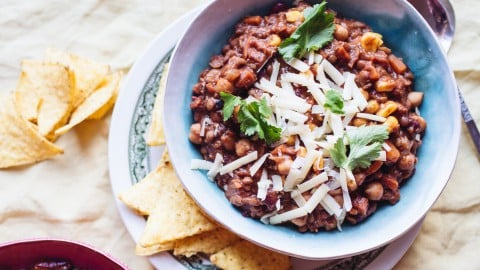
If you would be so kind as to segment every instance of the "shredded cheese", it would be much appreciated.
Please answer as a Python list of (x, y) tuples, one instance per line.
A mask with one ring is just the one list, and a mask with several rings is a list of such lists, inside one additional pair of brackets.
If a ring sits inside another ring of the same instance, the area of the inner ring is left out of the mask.
[(255, 175), (257, 171), (258, 171), (265, 161), (270, 154), (268, 152), (261, 157), (250, 167), (249, 172), (250, 170), (250, 175), (253, 176)]
[(283, 189), (283, 181), (280, 175), (272, 175), (273, 187), (273, 191), (282, 191)]
[(213, 165), (207, 173), (207, 176), (209, 180), (213, 180), (218, 173), (222, 165), (223, 161), (223, 157), (221, 154), (217, 153), (214, 160)]
[(283, 213), (274, 215), (275, 216), (270, 217), (269, 222), (271, 224), (277, 224), (297, 218), (305, 216), (308, 214), (302, 207), (287, 211)]
[(329, 190), (328, 186), (326, 185), (321, 185), (312, 195), (311, 197), (306, 203), (303, 207), (304, 208), (306, 212), (311, 213), (320, 203)]
[(244, 156), (233, 161), (232, 162), (221, 167), (219, 173), (222, 175), (232, 172), (236, 169), (237, 169), (257, 159), (258, 153), (257, 151), (253, 151)]
[(382, 122), (382, 123), (386, 121), (386, 118), (381, 116), (376, 115), (367, 113), (358, 113), (357, 112), (356, 117), (365, 119), (378, 122)]
[(294, 58), (287, 62), (287, 64), (288, 64), (295, 69), (301, 72), (305, 72), (310, 69), (310, 66), (306, 63), (297, 58)]
[(328, 175), (324, 172), (321, 173), (302, 183), (297, 186), (297, 187), (300, 192), (304, 192), (309, 190), (327, 181), (328, 181)]
[(212, 168), (213, 164), (212, 162), (201, 159), (192, 159), (191, 161), (190, 168), (193, 170), (209, 170)]

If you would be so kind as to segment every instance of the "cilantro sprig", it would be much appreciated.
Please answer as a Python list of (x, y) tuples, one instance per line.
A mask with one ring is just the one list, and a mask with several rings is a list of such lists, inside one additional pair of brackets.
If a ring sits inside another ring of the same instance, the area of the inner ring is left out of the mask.
[(226, 121), (232, 117), (235, 107), (239, 106), (237, 117), (237, 119), (240, 124), (240, 129), (245, 135), (250, 136), (258, 134), (259, 138), (265, 140), (269, 144), (273, 143), (279, 140), (281, 136), (281, 128), (272, 125), (267, 122), (268, 117), (272, 114), (271, 110), (267, 103), (265, 98), (263, 98), (259, 101), (254, 101), (249, 103), (242, 99), (229, 93), (221, 92), (220, 97), (224, 103), (223, 112), (223, 120)]
[(332, 90), (327, 90), (325, 94), (326, 99), (324, 105), (325, 108), (330, 110), (332, 112), (338, 114), (343, 114), (345, 113), (343, 109), (344, 107), (344, 101), (342, 96), (338, 91)]
[(388, 132), (385, 126), (381, 125), (373, 125), (369, 126), (363, 126), (356, 129), (349, 130), (346, 134), (349, 144), (349, 150), (347, 155), (347, 148), (344, 142), (344, 138), (339, 138), (332, 149), (330, 149), (330, 154), (332, 159), (337, 166), (348, 170), (352, 170), (358, 167), (361, 168), (365, 168), (369, 167), (372, 161), (379, 157), (382, 143), (388, 138)]
[(304, 21), (289, 38), (285, 39), (280, 45), (279, 52), (286, 61), (288, 61), (295, 57), (301, 57), (311, 50), (317, 50), (333, 40), (333, 33), (335, 28), (334, 23), (334, 15), (330, 13), (326, 13), (326, 1), (304, 10)]

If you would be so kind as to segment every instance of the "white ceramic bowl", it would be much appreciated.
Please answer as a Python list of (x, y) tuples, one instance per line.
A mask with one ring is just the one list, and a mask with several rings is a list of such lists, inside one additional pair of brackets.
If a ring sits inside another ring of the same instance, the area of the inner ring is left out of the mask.
[(374, 31), (382, 34), (387, 45), (406, 62), (415, 75), (415, 88), (425, 92), (425, 98), (420, 110), (429, 125), (418, 155), (419, 159), (415, 175), (401, 186), (401, 199), (395, 206), (382, 206), (364, 222), (354, 226), (344, 225), (343, 231), (308, 233), (300, 233), (290, 227), (265, 225), (258, 221), (244, 217), (228, 202), (223, 193), (214, 183), (207, 181), (206, 175), (199, 171), (190, 170), (190, 161), (194, 158), (201, 158), (199, 151), (188, 140), (189, 128), (192, 122), (192, 114), (189, 108), (193, 85), (197, 82), (200, 72), (208, 67), (209, 57), (219, 53), (233, 31), (233, 26), (244, 16), (256, 14), (265, 14), (278, 0), (245, 0), (241, 1), (219, 0), (211, 3), (192, 23), (177, 46), (172, 59), (167, 84), (164, 115), (167, 144), (175, 168), (186, 190), (207, 214), (237, 234), (262, 246), (297, 257), (312, 259), (332, 259), (358, 254), (389, 243), (402, 235), (425, 215), (443, 190), (448, 180), (454, 164), (458, 148), (460, 129), (460, 115), (455, 81), (444, 54), (433, 33), (417, 12), (406, 1), (394, 0), (385, 1), (363, 0), (330, 0), (327, 6), (338, 12), (341, 16), (363, 21), (372, 27)]

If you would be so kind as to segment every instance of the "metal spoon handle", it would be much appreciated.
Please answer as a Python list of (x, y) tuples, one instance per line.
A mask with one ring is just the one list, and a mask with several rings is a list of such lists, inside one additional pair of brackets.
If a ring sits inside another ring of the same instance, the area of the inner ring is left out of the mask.
[(457, 88), (460, 100), (461, 111), (464, 121), (465, 122), (478, 153), (480, 153), (480, 134), (475, 122), (473, 119), (467, 106), (459, 89)]

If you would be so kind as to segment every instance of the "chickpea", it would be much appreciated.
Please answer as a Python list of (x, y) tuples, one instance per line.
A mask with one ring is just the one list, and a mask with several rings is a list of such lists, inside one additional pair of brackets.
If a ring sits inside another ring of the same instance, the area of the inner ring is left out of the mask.
[(303, 21), (304, 17), (303, 18), (303, 13), (297, 10), (293, 10), (286, 13), (286, 18), (287, 22), (290, 22)]
[(353, 125), (357, 127), (359, 127), (367, 124), (367, 120), (363, 118), (354, 118), (352, 122)]
[(240, 157), (245, 155), (253, 148), (252, 144), (249, 140), (245, 139), (240, 139), (235, 145), (235, 151), (238, 157), (239, 155)]
[(409, 153), (409, 154), (402, 156), (398, 162), (398, 166), (400, 170), (407, 171), (413, 170), (414, 166), (416, 162), (416, 158), (413, 154)]
[(342, 25), (336, 24), (335, 23), (335, 28), (334, 35), (335, 39), (342, 41), (346, 41), (347, 40), (349, 35), (349, 31), (344, 27)]
[(394, 131), (398, 130), (398, 129), (400, 126), (398, 121), (396, 117), (392, 116), (388, 116), (383, 124), (387, 127), (387, 131), (390, 133), (392, 133)]
[(411, 106), (416, 107), (420, 106), (421, 102), (422, 104), (423, 97), (423, 93), (421, 92), (416, 92), (414, 91), (409, 93), (407, 98), (411, 105)]
[(232, 131), (228, 131), (221, 135), (220, 140), (225, 148), (227, 150), (231, 151), (235, 149), (235, 136)]
[(378, 182), (373, 182), (369, 183), (365, 190), (365, 193), (368, 199), (376, 201), (381, 199), (383, 196), (383, 192), (384, 190), (382, 184)]
[(200, 135), (201, 128), (201, 124), (199, 123), (194, 123), (190, 128), (189, 139), (192, 143), (197, 144), (201, 144), (203, 141), (202, 137)]
[(368, 104), (366, 108), (365, 107), (365, 112), (367, 113), (374, 114), (378, 111), (380, 107), (378, 102), (374, 99), (372, 99), (368, 101)]
[(400, 153), (396, 146), (394, 144), (387, 140), (386, 143), (391, 149), (388, 151), (386, 151), (386, 162), (389, 163), (396, 163), (400, 157)]
[(277, 169), (279, 173), (279, 174), (283, 175), (287, 175), (289, 173), (291, 166), (293, 162), (290, 156), (284, 156), (282, 160), (281, 161), (277, 163)]

